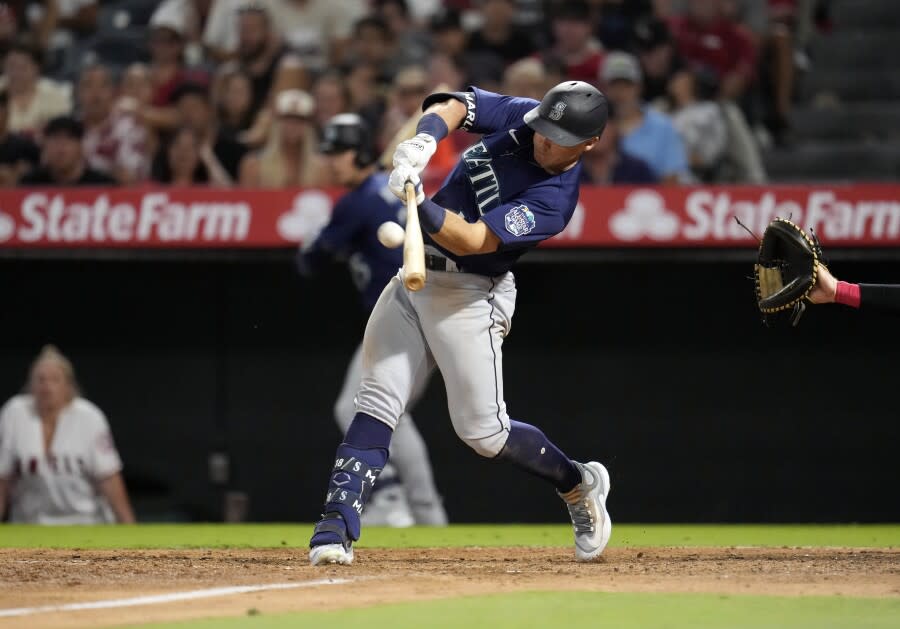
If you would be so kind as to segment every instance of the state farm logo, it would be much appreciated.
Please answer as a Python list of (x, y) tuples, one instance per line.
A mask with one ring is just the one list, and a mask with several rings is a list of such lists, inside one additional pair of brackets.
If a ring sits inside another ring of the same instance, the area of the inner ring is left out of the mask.
[(4, 242), (12, 238), (15, 232), (15, 221), (8, 215), (0, 211), (0, 242)]
[(609, 228), (617, 238), (627, 241), (634, 241), (646, 236), (656, 240), (669, 240), (676, 236), (680, 222), (678, 216), (667, 208), (664, 198), (654, 190), (637, 190), (626, 197), (624, 209), (610, 217)]
[(69, 200), (64, 193), (35, 192), (25, 196), (21, 203), (21, 215), (17, 230), (12, 219), (5, 215), (0, 218), (0, 240), (15, 236), (21, 243), (89, 243), (108, 244), (138, 242), (160, 242), (171, 243), (201, 241), (220, 243), (240, 242), (247, 239), (252, 216), (251, 208), (245, 202), (198, 201), (184, 202), (173, 199), (166, 193), (147, 193), (128, 200), (111, 201), (109, 195), (102, 194), (87, 202)]
[(291, 210), (281, 215), (277, 223), (277, 229), (280, 236), (288, 241), (308, 243), (314, 240), (330, 219), (332, 207), (331, 197), (321, 191), (313, 190), (298, 194), (294, 199)]
[(634, 242), (644, 238), (664, 242), (700, 242), (704, 241), (735, 242), (752, 240), (751, 236), (735, 221), (735, 216), (757, 234), (762, 234), (769, 222), (777, 217), (789, 218), (794, 222), (814, 231), (826, 241), (860, 241), (897, 242), (900, 238), (900, 200), (857, 198), (852, 200), (842, 197), (842, 190), (808, 190), (800, 193), (769, 188), (723, 190), (712, 188), (690, 190), (684, 198), (667, 189), (662, 190), (670, 195), (669, 204), (660, 192), (650, 189), (637, 189), (624, 198), (624, 208), (609, 217), (608, 226), (612, 235), (619, 241)]

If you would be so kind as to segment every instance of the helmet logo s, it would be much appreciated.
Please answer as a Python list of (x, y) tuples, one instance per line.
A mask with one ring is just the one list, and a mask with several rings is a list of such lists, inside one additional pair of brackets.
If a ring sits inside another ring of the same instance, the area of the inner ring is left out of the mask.
[(567, 105), (562, 101), (557, 101), (553, 106), (551, 110), (548, 115), (549, 119), (555, 121), (559, 121), (562, 117)]

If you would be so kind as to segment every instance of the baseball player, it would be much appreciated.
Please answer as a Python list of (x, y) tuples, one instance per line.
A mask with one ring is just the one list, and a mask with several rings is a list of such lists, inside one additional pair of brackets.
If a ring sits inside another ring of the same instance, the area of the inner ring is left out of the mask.
[(55, 348), (47, 345), (32, 365), (28, 386), (28, 393), (12, 397), (0, 410), (0, 522), (3, 518), (8, 497), (11, 522), (39, 524), (96, 524), (110, 522), (133, 523), (134, 517), (121, 474), (122, 464), (114, 444), (106, 418), (96, 406), (79, 396), (72, 364)]
[(862, 308), (885, 312), (900, 313), (900, 285), (889, 285), (855, 284), (837, 280), (825, 266), (820, 264), (818, 268), (818, 281), (808, 297), (813, 304), (836, 303), (842, 304), (857, 308)]
[[(297, 253), (297, 266), (301, 274), (310, 275), (325, 262), (335, 257), (346, 258), (364, 307), (370, 312), (383, 288), (402, 265), (402, 249), (387, 249), (376, 236), (379, 227), (387, 221), (405, 224), (405, 207), (388, 189), (388, 175), (377, 170), (373, 137), (363, 120), (357, 114), (338, 114), (325, 125), (320, 148), (337, 183), (351, 190), (336, 203), (330, 221), (315, 238)], [(380, 501), (377, 497), (365, 512), (364, 519), (370, 525), (405, 526), (416, 524), (442, 526), (447, 524), (447, 516), (436, 488), (425, 444), (406, 408), (413, 405), (423, 392), (431, 370), (419, 371), (408, 401), (399, 415), (390, 449), (391, 460), (398, 472), (386, 468), (383, 474), (388, 482), (379, 484)], [(362, 375), (363, 352), (361, 344), (350, 362), (342, 389), (335, 405), (335, 418), (342, 432), (346, 432), (354, 416), (354, 398), (359, 388)], [(389, 484), (398, 482), (397, 473), (405, 491), (394, 493)]]
[[(393, 194), (405, 199), (405, 183), (415, 184), (420, 222), (426, 241), (427, 284), (415, 293), (405, 288), (401, 272), (386, 285), (369, 318), (363, 342), (362, 382), (356, 398), (356, 415), (336, 453), (322, 514), (310, 542), (310, 564), (352, 563), (354, 542), (361, 536), (360, 513), (388, 457), (392, 435), (420, 376), (436, 365), (444, 378), (451, 421), (458, 436), (480, 455), (512, 464), (553, 484), (568, 507), (574, 530), (576, 559), (586, 561), (601, 555), (611, 535), (611, 522), (605, 506), (610, 487), (608, 472), (599, 462), (578, 463), (570, 459), (535, 426), (509, 418), (503, 395), (502, 342), (510, 330), (517, 289), (510, 268), (524, 252), (563, 230), (573, 214), (578, 199), (581, 155), (597, 143), (609, 115), (605, 96), (584, 82), (568, 81), (551, 89), (541, 101), (504, 96), (473, 87), (464, 92), (434, 94), (425, 99), (416, 137), (397, 145), (389, 182)], [(465, 152), (434, 198), (425, 198), (419, 176), (442, 139), (457, 127), (483, 136)]]

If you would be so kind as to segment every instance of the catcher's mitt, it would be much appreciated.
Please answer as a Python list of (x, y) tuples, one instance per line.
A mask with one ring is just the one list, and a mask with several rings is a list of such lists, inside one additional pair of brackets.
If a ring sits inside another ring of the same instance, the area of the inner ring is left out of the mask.
[(754, 266), (757, 303), (766, 324), (773, 315), (790, 314), (791, 325), (796, 326), (805, 309), (805, 301), (816, 284), (819, 266), (822, 256), (822, 250), (815, 236), (811, 237), (799, 226), (787, 219), (777, 218), (769, 223), (760, 241), (757, 262)]

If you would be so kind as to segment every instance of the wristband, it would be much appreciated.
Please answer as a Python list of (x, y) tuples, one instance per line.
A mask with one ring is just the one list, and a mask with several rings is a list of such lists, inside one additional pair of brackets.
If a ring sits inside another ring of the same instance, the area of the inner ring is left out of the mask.
[(842, 281), (838, 281), (835, 294), (835, 303), (847, 305), (856, 308), (860, 307), (861, 296), (860, 285), (849, 283)]
[(432, 234), (439, 232), (444, 222), (446, 214), (446, 210), (429, 198), (426, 198), (418, 207), (420, 224), (427, 233)]
[(437, 114), (432, 112), (424, 115), (419, 121), (416, 129), (416, 133), (425, 133), (431, 136), (438, 142), (445, 138), (449, 133), (448, 127), (445, 121)]

